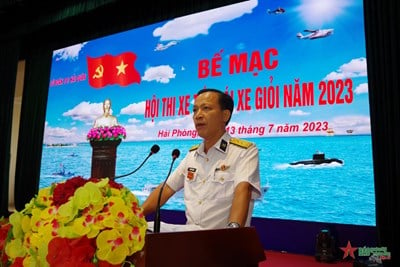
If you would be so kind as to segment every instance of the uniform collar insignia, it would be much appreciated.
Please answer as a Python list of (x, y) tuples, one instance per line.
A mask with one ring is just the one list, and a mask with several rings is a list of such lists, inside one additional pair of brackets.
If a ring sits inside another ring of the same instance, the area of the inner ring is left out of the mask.
[(226, 140), (222, 139), (220, 143), (219, 149), (223, 151), (224, 152), (226, 152), (227, 147), (228, 143)]

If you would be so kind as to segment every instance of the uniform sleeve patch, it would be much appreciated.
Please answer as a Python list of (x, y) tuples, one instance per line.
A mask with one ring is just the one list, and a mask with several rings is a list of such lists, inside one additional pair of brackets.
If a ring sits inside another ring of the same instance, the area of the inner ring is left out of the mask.
[(230, 143), (246, 149), (253, 145), (253, 143), (246, 140), (241, 139), (237, 138), (231, 138), (230, 141)]

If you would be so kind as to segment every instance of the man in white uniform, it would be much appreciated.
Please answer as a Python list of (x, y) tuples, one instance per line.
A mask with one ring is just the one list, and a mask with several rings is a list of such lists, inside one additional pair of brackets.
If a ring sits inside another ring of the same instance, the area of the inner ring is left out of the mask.
[[(236, 138), (232, 138), (225, 130), (230, 120), (234, 106), (232, 98), (228, 95), (216, 89), (204, 89), (199, 91), (195, 100), (193, 111), (193, 119), (198, 135), (204, 139), (200, 145), (193, 147), (168, 179), (162, 193), (161, 200), (161, 206), (176, 192), (184, 187), (184, 199), (186, 207), (187, 224), (194, 229), (214, 229), (219, 228), (249, 226), (252, 214), (255, 199), (261, 196), (259, 168), (259, 154), (258, 149), (253, 143)], [(162, 184), (160, 184), (149, 196), (142, 205), (145, 215), (152, 213), (156, 210), (158, 198)]]

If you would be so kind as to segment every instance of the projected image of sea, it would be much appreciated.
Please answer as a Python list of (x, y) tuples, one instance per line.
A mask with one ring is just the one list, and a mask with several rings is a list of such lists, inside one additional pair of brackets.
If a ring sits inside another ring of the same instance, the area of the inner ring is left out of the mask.
[[(255, 138), (248, 140), (256, 143), (260, 151), (260, 162), (261, 184), (265, 192), (261, 199), (257, 200), (253, 216), (257, 217), (363, 225), (375, 226), (375, 200), (371, 142), (371, 135), (344, 135), (339, 136)], [(40, 188), (49, 186), (54, 182), (59, 182), (74, 176), (90, 177), (92, 149), (89, 143), (67, 146), (43, 146), (42, 163), (40, 182)], [(181, 155), (173, 164), (174, 170), (192, 145), (198, 144), (201, 140), (176, 140), (166, 141), (157, 141), (160, 151), (150, 157), (136, 173), (116, 180), (130, 189), (143, 202), (154, 186), (165, 180), (172, 162), (171, 152), (175, 149), (180, 149)], [(117, 150), (116, 176), (127, 174), (136, 169), (149, 154), (151, 148), (155, 141), (130, 142), (122, 141)], [(163, 208), (174, 210), (184, 210), (184, 206), (182, 192), (178, 192)], [(324, 153), (326, 159), (339, 159), (330, 163), (314, 164), (302, 164), (301, 162), (308, 163), (316, 152)]]

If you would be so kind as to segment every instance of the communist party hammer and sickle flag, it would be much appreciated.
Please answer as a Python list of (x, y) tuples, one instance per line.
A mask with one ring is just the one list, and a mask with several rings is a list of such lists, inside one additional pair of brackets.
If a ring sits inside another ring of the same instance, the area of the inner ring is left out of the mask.
[(136, 59), (136, 55), (131, 52), (127, 52), (114, 56), (107, 54), (100, 57), (93, 58), (88, 56), (87, 58), (89, 85), (95, 88), (101, 88), (107, 86), (107, 85), (118, 84), (121, 86), (126, 86), (133, 83), (140, 83), (141, 80), (139, 72), (134, 68), (134, 63)]

